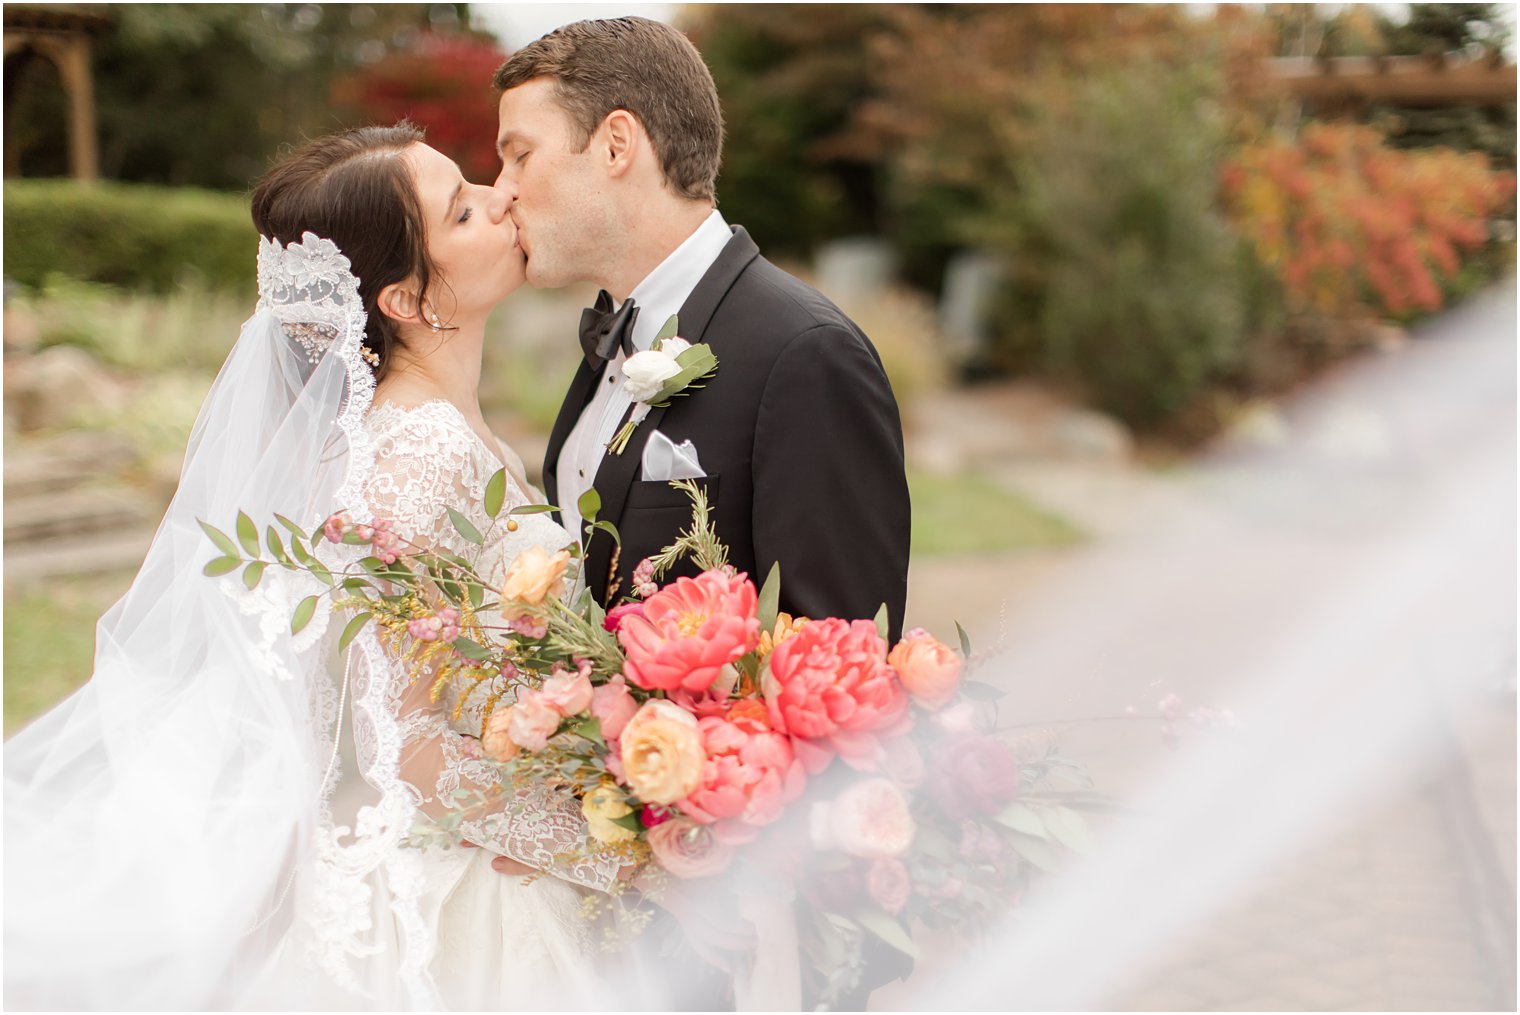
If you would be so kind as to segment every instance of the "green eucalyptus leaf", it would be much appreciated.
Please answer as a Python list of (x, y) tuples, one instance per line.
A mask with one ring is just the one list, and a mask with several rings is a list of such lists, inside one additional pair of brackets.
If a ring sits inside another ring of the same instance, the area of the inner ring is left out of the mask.
[(457, 532), (468, 541), (476, 545), (484, 545), (484, 539), (476, 527), (462, 514), (452, 507), (447, 507), (448, 514)]
[(299, 633), (311, 620), (318, 604), (318, 596), (312, 595), (304, 598), (297, 606), (293, 614), (291, 624), (291, 631), (292, 635)]
[(758, 615), (761, 632), (774, 631), (779, 611), (779, 598), (781, 581), (779, 560), (772, 565), (761, 589), (758, 600)]
[(292, 536), (289, 545), (289, 549), (296, 559), (302, 564), (310, 568), (317, 560), (313, 555), (303, 544), (298, 536)]
[(260, 550), (256, 525), (246, 513), (239, 511), (236, 524), (238, 539), (245, 551), (252, 557), (256, 559), (260, 556)]
[(266, 528), (266, 544), (277, 561), (288, 566), (292, 563), (285, 549), (277, 529), (273, 525)]
[(364, 579), (356, 577), (350, 577), (344, 579), (342, 583), (342, 589), (349, 591), (369, 591), (373, 588), (372, 584)]
[(198, 520), (199, 525), (215, 545), (225, 556), (239, 557), (240, 555), (237, 545), (233, 540), (216, 528), (203, 521)]
[(228, 574), (237, 568), (242, 562), (240, 555), (233, 555), (214, 559), (203, 567), (203, 574), (210, 577), (218, 577)]
[(602, 748), (607, 747), (601, 733), (601, 721), (595, 717), (591, 717), (584, 720), (573, 727), (572, 732), (592, 742)]
[(459, 637), (452, 642), (453, 647), (463, 656), (474, 661), (488, 661), (491, 657), (490, 652), (480, 645), (469, 638)]
[(548, 513), (557, 510), (556, 506), (543, 504), (531, 504), (529, 505), (523, 505), (513, 508), (508, 511), (508, 515), (525, 515), (543, 513)]
[(913, 958), (917, 959), (921, 957), (919, 951), (902, 925), (895, 919), (880, 909), (869, 907), (861, 910), (853, 914), (855, 921), (861, 926), (894, 948)]
[(587, 489), (577, 501), (577, 509), (583, 521), (588, 522), (594, 521), (602, 505), (599, 493), (593, 487)]
[(484, 495), (483, 506), (487, 516), (494, 519), (500, 511), (505, 499), (506, 481), (506, 471), (505, 468), (496, 471), (487, 482)]
[(243, 583), (250, 591), (256, 588), (267, 565), (265, 561), (255, 561), (248, 564), (243, 570)]
[(276, 512), (274, 518), (293, 535), (305, 539), (307, 534), (300, 526), (288, 518)]
[(607, 532), (617, 545), (621, 546), (620, 535), (616, 526), (610, 522), (603, 520), (595, 521), (591, 526), (592, 530), (601, 530)]
[(610, 819), (612, 823), (636, 833), (641, 832), (643, 829), (638, 819), (638, 811), (633, 811), (628, 814), (617, 818)]
[(971, 643), (967, 633), (958, 621), (955, 624), (963, 657), (969, 658), (971, 654)]
[(345, 627), (339, 639), (338, 648), (339, 655), (343, 653), (354, 638), (371, 619), (373, 615), (369, 612), (363, 612), (351, 619)]
[(477, 582), (469, 581), (466, 585), (468, 600), (472, 609), (479, 610), (483, 604), (484, 598), (484, 589), (482, 585)]
[(678, 315), (672, 314), (662, 326), (656, 336), (655, 342), (662, 342), (666, 339), (678, 336), (679, 330), (679, 324)]

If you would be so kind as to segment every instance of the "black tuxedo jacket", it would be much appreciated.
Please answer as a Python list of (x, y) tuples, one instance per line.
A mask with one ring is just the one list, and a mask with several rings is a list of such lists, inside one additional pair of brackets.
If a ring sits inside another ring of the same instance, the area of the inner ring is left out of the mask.
[[(616, 601), (630, 594), (630, 573), (641, 559), (656, 554), (690, 524), (690, 500), (679, 490), (640, 478), (641, 458), (650, 433), (657, 429), (676, 443), (692, 440), (707, 478), (696, 481), (706, 489), (718, 534), (729, 549), (730, 563), (761, 585), (776, 562), (781, 563), (781, 609), (794, 615), (871, 619), (884, 602), (889, 610), (890, 639), (897, 640), (903, 621), (910, 540), (910, 510), (898, 408), (877, 352), (860, 329), (820, 293), (767, 262), (742, 227), (734, 227), (733, 236), (679, 311), (679, 336), (710, 345), (720, 365), (706, 385), (653, 410), (636, 429), (622, 456), (604, 454), (593, 482), (603, 504), (598, 517), (616, 525), (623, 543), (616, 555), (609, 534), (594, 530), (586, 549), (587, 586), (604, 606), (610, 584)], [(546, 497), (557, 505), (559, 454), (601, 375), (581, 363), (553, 429), (543, 470)], [(687, 560), (662, 579), (696, 573)]]

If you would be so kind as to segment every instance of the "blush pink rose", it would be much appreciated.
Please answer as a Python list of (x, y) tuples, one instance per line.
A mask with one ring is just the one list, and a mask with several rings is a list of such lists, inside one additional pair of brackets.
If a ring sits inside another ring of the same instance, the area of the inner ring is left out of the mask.
[(695, 578), (682, 577), (644, 601), (643, 616), (625, 616), (617, 636), (627, 656), (625, 672), (630, 682), (644, 689), (671, 692), (680, 689), (694, 695), (705, 691), (720, 678), (724, 666), (733, 663), (755, 647), (758, 640), (757, 595), (754, 585), (742, 574), (730, 576), (718, 571), (707, 571)]
[(591, 706), (594, 692), (588, 677), (584, 672), (565, 671), (557, 666), (550, 677), (544, 681), (540, 693), (544, 702), (562, 716), (567, 717), (583, 713)]
[(646, 838), (656, 861), (673, 876), (684, 879), (695, 879), (713, 876), (727, 868), (734, 858), (734, 848), (715, 834), (713, 830), (688, 818), (678, 816), (669, 820), (663, 821), (648, 829)]
[(801, 793), (806, 780), (801, 764), (796, 760), (789, 738), (770, 729), (763, 703), (748, 698), (735, 704), (724, 716), (710, 716), (698, 720), (706, 756), (700, 786), (676, 805), (696, 822), (714, 825), (715, 832), (728, 843), (751, 841), (759, 828), (780, 818), (783, 807)]
[(921, 629), (913, 629), (892, 649), (887, 658), (889, 663), (913, 698), (929, 710), (937, 710), (949, 703), (955, 696), (959, 688), (963, 662), (959, 654)]
[(592, 693), (590, 707), (592, 715), (599, 720), (603, 739), (610, 740), (618, 738), (638, 709), (638, 704), (628, 690), (623, 676), (619, 673), (607, 683), (595, 688)]
[(872, 862), (867, 875), (867, 888), (873, 900), (889, 914), (895, 916), (903, 909), (912, 893), (912, 884), (907, 867), (898, 859), (882, 856)]
[(541, 692), (529, 689), (523, 692), (512, 709), (508, 730), (511, 739), (527, 751), (535, 753), (543, 750), (548, 740), (558, 729), (562, 716), (544, 697)]
[(890, 857), (900, 856), (908, 850), (916, 833), (916, 826), (903, 793), (893, 782), (884, 778), (872, 778), (853, 783), (832, 802), (815, 804), (810, 815), (813, 844), (819, 849), (840, 851), (863, 858)]
[(772, 726), (803, 742), (796, 748), (810, 772), (816, 774), (830, 762), (829, 751), (835, 751), (855, 768), (876, 768), (882, 758), (879, 738), (904, 734), (911, 724), (906, 691), (886, 660), (886, 645), (871, 621), (846, 621), (832, 618), (808, 623), (774, 649), (769, 658), (768, 701)]

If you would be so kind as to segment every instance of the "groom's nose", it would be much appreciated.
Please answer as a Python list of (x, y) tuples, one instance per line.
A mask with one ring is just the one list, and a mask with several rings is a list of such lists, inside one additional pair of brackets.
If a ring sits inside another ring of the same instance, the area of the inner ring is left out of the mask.
[(517, 193), (515, 184), (506, 178), (504, 173), (499, 175), (491, 189), (491, 194), (488, 204), (489, 215), (493, 223), (499, 223), (505, 219), (516, 199)]

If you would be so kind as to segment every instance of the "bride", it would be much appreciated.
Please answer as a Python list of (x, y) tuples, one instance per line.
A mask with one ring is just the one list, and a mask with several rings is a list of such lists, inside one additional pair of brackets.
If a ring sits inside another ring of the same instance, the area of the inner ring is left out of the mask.
[[(260, 235), (259, 302), (208, 396), (192, 433), (180, 485), (133, 587), (99, 622), (93, 680), (5, 745), (5, 1000), (8, 1008), (533, 1008), (593, 1005), (592, 926), (580, 914), (583, 895), (610, 889), (621, 871), (605, 863), (554, 864), (583, 837), (577, 802), (515, 791), (499, 811), (464, 825), (471, 848), (416, 848), (405, 841), (418, 825), (442, 817), (455, 793), (491, 785), (494, 770), (475, 760), (481, 714), (447, 695), (435, 704), (368, 626), (339, 659), (335, 643), (347, 619), (312, 576), (271, 566), (251, 590), (237, 573), (211, 580), (200, 569), (215, 553), (196, 520), (227, 528), (241, 509), (263, 527), (278, 512), (310, 531), (341, 509), (358, 522), (388, 518), (410, 540), (469, 556), (496, 579), (528, 547), (563, 548), (571, 536), (542, 513), (491, 528), (480, 507), (485, 481), (505, 466), (509, 507), (540, 501), (516, 456), (490, 433), (477, 402), (485, 316), (525, 280), (507, 189), (472, 185), (411, 126), (357, 129), (313, 142), (284, 159), (256, 186), (251, 207)], [(448, 520), (451, 506), (491, 533), (483, 549), (463, 541)], [(334, 571), (356, 561), (359, 549), (323, 541), (311, 547)], [(291, 634), (292, 606), (312, 593), (321, 599), (311, 624)], [(537, 879), (505, 878), (490, 868), (503, 855)]]

